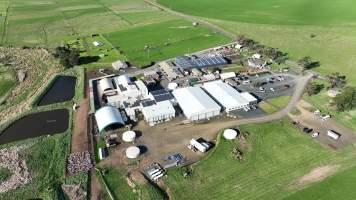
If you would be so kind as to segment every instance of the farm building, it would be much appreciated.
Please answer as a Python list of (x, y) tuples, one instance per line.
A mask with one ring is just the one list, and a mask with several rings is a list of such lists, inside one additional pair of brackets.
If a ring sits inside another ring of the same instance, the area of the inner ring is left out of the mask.
[(254, 58), (252, 59), (248, 59), (248, 64), (250, 67), (257, 68), (263, 68), (267, 66), (265, 62), (261, 59)]
[(258, 103), (258, 99), (252, 95), (248, 92), (243, 92), (242, 91), (241, 96), (248, 101), (250, 105), (253, 105)]
[(240, 93), (232, 87), (226, 83), (225, 83), (220, 80), (216, 81), (210, 82), (204, 84), (203, 87), (213, 98), (223, 106), (226, 112), (229, 112), (235, 110), (244, 108), (249, 106), (250, 104), (249, 100), (245, 99), (245, 97)]
[(225, 72), (227, 73), (222, 73), (220, 74), (220, 78), (223, 80), (236, 77), (236, 76), (235, 72)]
[(95, 116), (99, 132), (101, 133), (105, 131), (108, 131), (116, 129), (121, 126), (125, 125), (125, 123), (121, 114), (117, 108), (110, 106), (105, 106), (96, 111)]
[(212, 99), (199, 87), (188, 87), (186, 88), (180, 88), (173, 91), (173, 95), (176, 99), (183, 112), (187, 119), (192, 121), (209, 119), (220, 114), (221, 107)]
[(146, 106), (144, 105), (142, 109), (142, 113), (146, 122), (150, 125), (152, 126), (158, 123), (168, 121), (175, 117), (175, 110), (170, 101), (162, 101), (160, 102), (155, 102), (151, 105)]
[(180, 56), (176, 57), (175, 63), (176, 61), (176, 63), (181, 69), (186, 70), (194, 68), (200, 68), (216, 66), (227, 64), (227, 62), (223, 56), (219, 55), (209, 55), (211, 56), (202, 57), (198, 57)]
[(108, 95), (107, 98), (107, 103), (110, 105), (118, 107), (125, 101), (135, 101), (143, 98), (147, 96), (148, 94), (148, 90), (146, 86), (141, 80), (135, 81), (131, 81), (131, 79), (127, 76), (123, 75), (121, 76), (115, 77), (112, 82), (116, 87), (116, 94), (114, 95)]
[(126, 62), (119, 60), (112, 63), (112, 65), (113, 69), (118, 70), (118, 71), (124, 69), (128, 68), (128, 66)]
[(178, 78), (182, 78), (183, 76), (182, 72), (176, 67), (171, 64), (167, 62), (161, 62), (157, 64), (161, 70), (165, 76), (166, 76), (168, 80), (172, 81)]

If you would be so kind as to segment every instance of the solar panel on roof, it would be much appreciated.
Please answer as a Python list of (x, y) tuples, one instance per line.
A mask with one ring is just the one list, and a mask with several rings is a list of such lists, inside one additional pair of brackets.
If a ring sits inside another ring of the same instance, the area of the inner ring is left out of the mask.
[(142, 106), (145, 107), (151, 106), (156, 104), (156, 102), (152, 100), (145, 100), (141, 101)]

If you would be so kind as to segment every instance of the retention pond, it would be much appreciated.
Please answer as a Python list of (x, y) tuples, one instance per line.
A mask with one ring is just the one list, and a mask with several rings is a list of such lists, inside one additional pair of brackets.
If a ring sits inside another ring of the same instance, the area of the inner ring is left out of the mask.
[(70, 76), (58, 76), (54, 81), (46, 93), (41, 97), (37, 103), (38, 106), (50, 105), (51, 104), (63, 102), (71, 100), (74, 96), (75, 92), (76, 77)]
[(3, 131), (0, 135), (0, 144), (4, 144), (25, 139), (32, 138), (44, 135), (51, 135), (64, 132), (68, 129), (69, 119), (69, 111), (66, 109), (58, 109), (56, 110), (48, 111), (31, 114), (19, 119), (12, 124)]

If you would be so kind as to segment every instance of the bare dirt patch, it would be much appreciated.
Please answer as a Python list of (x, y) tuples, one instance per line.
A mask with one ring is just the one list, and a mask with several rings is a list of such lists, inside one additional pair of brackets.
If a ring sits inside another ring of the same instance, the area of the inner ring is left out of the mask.
[(289, 187), (289, 189), (293, 189), (302, 187), (309, 184), (321, 181), (335, 173), (340, 166), (341, 165), (327, 165), (323, 166), (320, 166), (313, 169), (309, 172), (303, 176), (301, 177), (294, 183)]

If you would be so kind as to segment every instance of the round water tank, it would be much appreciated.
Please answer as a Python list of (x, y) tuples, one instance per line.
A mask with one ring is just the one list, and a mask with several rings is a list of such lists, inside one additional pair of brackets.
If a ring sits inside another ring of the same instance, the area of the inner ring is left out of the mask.
[(133, 131), (128, 131), (124, 132), (122, 136), (122, 140), (125, 142), (132, 142), (134, 141), (136, 137), (136, 133)]
[(223, 135), (225, 139), (230, 140), (236, 139), (237, 135), (237, 131), (233, 129), (226, 129), (223, 134)]
[(178, 84), (173, 82), (168, 84), (168, 88), (169, 90), (173, 90), (177, 88), (178, 86)]
[(139, 148), (135, 146), (130, 146), (132, 147), (128, 147), (125, 152), (126, 153), (126, 157), (130, 159), (134, 159), (138, 157), (140, 154), (140, 150)]

